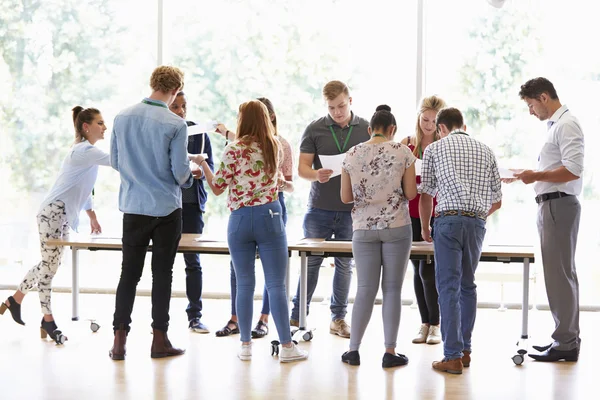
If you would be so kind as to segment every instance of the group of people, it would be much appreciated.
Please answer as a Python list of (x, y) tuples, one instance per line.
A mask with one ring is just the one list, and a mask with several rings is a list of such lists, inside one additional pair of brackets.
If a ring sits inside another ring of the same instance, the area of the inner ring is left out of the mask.
[[(231, 212), (226, 233), (231, 256), (231, 318), (216, 336), (241, 335), (240, 360), (252, 359), (252, 339), (266, 336), (271, 312), (282, 348), (280, 362), (304, 361), (309, 355), (292, 341), (290, 328), (299, 324), (299, 285), (290, 314), (285, 284), (288, 253), (285, 226), (287, 220), (284, 193), (294, 191), (292, 147), (277, 131), (277, 117), (272, 103), (266, 97), (248, 101), (239, 106), (237, 127), (234, 133), (220, 123), (215, 130), (228, 140), (216, 171), (210, 139), (206, 133), (188, 136), (187, 106), (183, 72), (174, 66), (156, 67), (150, 79), (151, 95), (119, 113), (114, 120), (109, 156), (94, 146), (107, 129), (99, 109), (74, 107), (75, 142), (64, 159), (57, 180), (37, 213), (42, 261), (28, 272), (16, 292), (0, 305), (2, 315), (8, 308), (14, 320), (22, 325), (21, 304), (28, 291), (37, 286), (44, 316), (41, 323), (42, 337), (49, 336), (58, 342), (61, 334), (54, 320), (50, 303), (51, 281), (60, 264), (63, 247), (48, 245), (48, 239), (60, 238), (77, 229), (80, 210), (87, 211), (93, 234), (103, 231), (93, 210), (92, 191), (100, 165), (110, 166), (120, 173), (119, 208), (123, 213), (122, 268), (115, 301), (113, 346), (108, 354), (114, 360), (124, 360), (135, 295), (149, 245), (152, 240), (152, 358), (182, 355), (185, 350), (174, 347), (167, 336), (173, 265), (181, 233), (202, 233), (208, 188), (216, 197), (227, 191), (227, 205)], [(330, 333), (350, 340), (348, 351), (342, 355), (342, 361), (351, 365), (360, 365), (359, 348), (371, 315), (379, 284), (383, 290), (384, 368), (406, 365), (409, 358), (396, 352), (401, 310), (401, 291), (413, 241), (433, 242), (435, 262), (414, 261), (414, 285), (422, 323), (413, 343), (444, 344), (444, 359), (432, 363), (435, 370), (458, 374), (471, 363), (471, 338), (477, 303), (474, 275), (482, 252), (486, 218), (501, 207), (501, 180), (493, 150), (467, 134), (461, 112), (435, 95), (422, 99), (414, 134), (396, 142), (397, 124), (389, 106), (379, 105), (369, 122), (352, 112), (350, 91), (345, 83), (333, 80), (324, 86), (323, 94), (329, 113), (309, 124), (301, 137), (298, 176), (312, 182), (304, 224), (304, 237), (351, 240), (358, 283), (350, 327), (346, 318), (352, 270), (350, 258), (336, 257), (332, 291)], [(548, 121), (548, 139), (540, 154), (538, 171), (520, 170), (504, 183), (520, 180), (526, 184), (535, 183), (539, 213), (538, 221), (547, 292), (556, 327), (551, 345), (534, 347), (542, 353), (530, 355), (539, 361), (577, 360), (580, 351), (578, 285), (574, 261), (580, 212), (577, 196), (581, 193), (584, 143), (580, 124), (560, 102), (551, 81), (537, 77), (522, 85), (519, 95), (538, 119)], [(202, 321), (202, 268), (198, 254), (185, 254), (189, 329), (203, 334), (210, 330)], [(263, 305), (258, 322), (252, 330), (255, 261), (259, 256), (265, 275)], [(316, 286), (323, 256), (308, 257), (307, 311)], [(345, 154), (341, 176), (333, 176), (333, 170), (323, 168), (320, 156)], [(414, 165), (422, 162), (420, 174)]]

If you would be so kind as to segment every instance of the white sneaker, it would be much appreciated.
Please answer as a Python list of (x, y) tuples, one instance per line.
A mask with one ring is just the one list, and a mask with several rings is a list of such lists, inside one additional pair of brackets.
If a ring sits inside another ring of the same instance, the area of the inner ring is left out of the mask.
[(297, 347), (295, 343), (292, 342), (292, 347), (286, 348), (288, 347), (281, 346), (281, 350), (279, 356), (280, 363), (284, 363), (304, 360), (308, 358), (308, 352)]
[(246, 345), (242, 344), (238, 353), (238, 358), (243, 361), (250, 361), (252, 357), (252, 343)]
[(427, 337), (426, 342), (428, 344), (439, 344), (441, 341), (440, 327), (439, 326), (430, 325), (429, 328)]
[(429, 326), (425, 324), (422, 324), (419, 330), (418, 334), (412, 341), (412, 343), (425, 343), (428, 336), (429, 330)]

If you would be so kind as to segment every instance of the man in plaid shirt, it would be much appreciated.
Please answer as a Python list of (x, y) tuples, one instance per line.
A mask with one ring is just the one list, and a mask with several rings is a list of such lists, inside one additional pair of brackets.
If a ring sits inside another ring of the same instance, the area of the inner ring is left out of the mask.
[[(434, 243), (436, 283), (439, 294), (442, 338), (444, 342), (444, 360), (433, 362), (433, 369), (454, 374), (461, 374), (464, 367), (470, 366), (471, 337), (476, 315), (477, 298), (474, 276), (481, 254), (485, 231), (486, 218), (501, 207), (501, 183), (495, 156), (489, 147), (467, 135), (461, 112), (455, 108), (444, 108), (437, 114), (436, 123), (441, 135), (446, 137), (429, 145), (423, 156), (421, 194), (419, 206), (422, 228), (422, 237), (427, 241)], [(432, 213), (433, 199), (436, 195), (438, 201), (435, 212), (433, 240), (429, 217)]]

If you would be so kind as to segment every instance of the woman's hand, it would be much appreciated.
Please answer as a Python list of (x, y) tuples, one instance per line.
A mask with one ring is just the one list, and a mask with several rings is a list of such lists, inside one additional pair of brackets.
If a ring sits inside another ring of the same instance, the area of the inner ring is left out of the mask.
[(220, 134), (227, 139), (228, 139), (227, 136), (228, 129), (227, 128), (224, 124), (220, 123), (218, 123), (215, 129), (216, 132)]
[(91, 234), (98, 234), (102, 233), (102, 229), (99, 223), (96, 218), (90, 218)]
[(206, 157), (202, 154), (188, 154), (188, 159), (190, 160), (199, 166), (206, 160)]

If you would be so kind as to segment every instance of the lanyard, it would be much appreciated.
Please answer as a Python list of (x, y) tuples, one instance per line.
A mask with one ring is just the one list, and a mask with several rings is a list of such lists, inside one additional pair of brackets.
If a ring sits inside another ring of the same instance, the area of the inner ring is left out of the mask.
[(455, 130), (449, 133), (452, 134), (459, 134), (468, 136), (468, 134), (467, 133), (462, 131), (458, 129)]
[(551, 121), (551, 125), (549, 126), (551, 126), (558, 122), (565, 113), (569, 111), (567, 108), (562, 114), (561, 112), (561, 114), (556, 121)]
[[(418, 158), (421, 159), (423, 158), (423, 151), (420, 143), (419, 142), (418, 151)], [(434, 137), (433, 142), (437, 141), (436, 140), (435, 134)]]
[(380, 137), (386, 139), (387, 139), (385, 135), (381, 134), (377, 134), (379, 133), (372, 135), (372, 137)]
[(168, 108), (166, 105), (158, 103), (155, 103), (151, 101), (145, 99), (141, 101), (143, 102), (142, 103), (150, 105), (159, 107)]
[(344, 143), (343, 147), (340, 147), (340, 144), (333, 129), (331, 125), (329, 127), (336, 144), (338, 149), (340, 153), (344, 153), (345, 150), (351, 135), (353, 129), (353, 125), (351, 125), (348, 134)]

